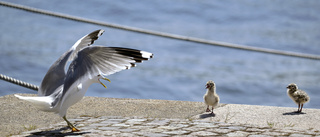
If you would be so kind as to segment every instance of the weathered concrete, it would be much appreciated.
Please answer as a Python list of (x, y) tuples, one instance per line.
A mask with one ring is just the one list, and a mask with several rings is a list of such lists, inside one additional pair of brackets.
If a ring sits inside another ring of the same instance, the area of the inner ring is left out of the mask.
[[(73, 119), (82, 116), (89, 116), (93, 117), (106, 116), (122, 116), (126, 117), (135, 116), (145, 117), (162, 118), (185, 118), (194, 116), (203, 112), (203, 102), (172, 101), (162, 100), (149, 100), (112, 98), (84, 97), (81, 101), (69, 108), (67, 114), (67, 118)], [(45, 127), (51, 124), (60, 122), (64, 120), (57, 115), (53, 113), (43, 112), (38, 110), (28, 102), (18, 99), (12, 95), (0, 97), (0, 105), (1, 109), (0, 114), (0, 135), (16, 134), (26, 130), (25, 127), (30, 127), (36, 126), (37, 128), (41, 127)], [(28, 96), (33, 96), (29, 94), (22, 94)]]
[(36, 108), (27, 102), (19, 100), (12, 95), (0, 97), (1, 114), (0, 121), (0, 134), (5, 136), (21, 134), (21, 136), (36, 135), (59, 135), (63, 134), (72, 136), (77, 135), (88, 136), (92, 135), (103, 136), (113, 135), (120, 136), (135, 136), (139, 135), (162, 136), (182, 135), (199, 136), (205, 135), (242, 136), (256, 136), (254, 135), (270, 136), (285, 135), (283, 136), (316, 135), (320, 135), (320, 109), (304, 109), (302, 113), (294, 113), (296, 108), (275, 107), (265, 106), (222, 104), (214, 110), (215, 115), (211, 115), (204, 113), (206, 106), (201, 102), (176, 101), (158, 100), (132, 99), (98, 98), (100, 97), (86, 97), (69, 109), (67, 117), (77, 125), (82, 131), (78, 133), (69, 133), (69, 129), (64, 128), (67, 124), (56, 114), (38, 111)]
[[(298, 108), (280, 107), (268, 106), (246, 105), (232, 104), (228, 104), (218, 108), (214, 111), (216, 116), (208, 118), (212, 121), (217, 121), (230, 123), (247, 124), (259, 126), (263, 126), (272, 124), (272, 127), (280, 128), (287, 127), (292, 127), (300, 129), (315, 129), (320, 130), (320, 109), (305, 109), (300, 113), (296, 113), (297, 109)], [(193, 117), (194, 118), (204, 118), (208, 116), (205, 114), (201, 114)]]
[(23, 136), (76, 136), (80, 137), (85, 136), (152, 136), (150, 137), (159, 136), (237, 136), (250, 136), (248, 137), (260, 136), (319, 136), (320, 134), (319, 130), (311, 129), (306, 130), (298, 129), (293, 129), (290, 127), (276, 128), (272, 128), (268, 126), (255, 126), (247, 124), (241, 124), (218, 122), (214, 122), (209, 120), (197, 119), (183, 119), (161, 118), (130, 117), (108, 116), (103, 116), (99, 117), (79, 117), (76, 119), (70, 119), (70, 121), (77, 123), (77, 127), (82, 131), (78, 132), (70, 132), (70, 129), (66, 128), (62, 128), (65, 124), (65, 122), (54, 124), (48, 127), (42, 128), (37, 129), (21, 133), (20, 135), (15, 135), (16, 137)]

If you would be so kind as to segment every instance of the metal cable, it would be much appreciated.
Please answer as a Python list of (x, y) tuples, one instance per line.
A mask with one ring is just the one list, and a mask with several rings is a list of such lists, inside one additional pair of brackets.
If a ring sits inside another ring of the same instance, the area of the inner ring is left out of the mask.
[(37, 91), (39, 88), (38, 86), (25, 82), (21, 81), (11, 77), (1, 74), (0, 75), (0, 79), (10, 82), (14, 84), (16, 84), (27, 88), (32, 89)]
[(320, 56), (317, 55), (307, 54), (292, 52), (276, 50), (271, 49), (254, 47), (242, 45), (223, 42), (215, 41), (211, 41), (203, 39), (197, 38), (178, 35), (160, 32), (131, 27), (98, 21), (88, 19), (69, 15), (54, 12), (35, 8), (22, 5), (15, 4), (7, 2), (0, 1), (0, 5), (18, 9), (36, 13), (41, 14), (72, 20), (92, 24), (108, 27), (130, 31), (146, 34), (158, 36), (163, 37), (180, 40), (187, 41), (204, 44), (224, 47), (252, 51), (280, 55), (297, 57), (316, 60), (320, 60)]

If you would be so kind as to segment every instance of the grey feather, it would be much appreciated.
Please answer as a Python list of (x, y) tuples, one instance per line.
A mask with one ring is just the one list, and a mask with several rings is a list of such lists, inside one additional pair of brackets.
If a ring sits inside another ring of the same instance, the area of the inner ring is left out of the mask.
[(143, 60), (147, 60), (153, 56), (151, 53), (150, 56), (144, 57), (140, 50), (129, 49), (125, 48), (112, 47), (94, 46), (90, 46), (92, 47), (87, 47), (79, 51), (77, 55), (70, 65), (68, 70), (64, 84), (63, 92), (62, 97), (73, 84), (77, 85), (81, 83), (83, 78), (87, 76), (90, 78), (99, 75), (99, 74), (108, 75), (118, 72), (122, 70), (128, 69), (135, 66), (135, 63), (139, 63), (143, 61)]
[(89, 46), (94, 43), (94, 41), (98, 39), (98, 37), (105, 31), (103, 30), (97, 30), (85, 36), (78, 40), (72, 48), (61, 56), (60, 57), (57, 61), (55, 61), (49, 69), (41, 83), (38, 93), (39, 96), (48, 96), (53, 94), (55, 95), (59, 94), (53, 92), (61, 92), (61, 89), (58, 89), (63, 87), (60, 87), (64, 84), (64, 80), (66, 75), (65, 70), (66, 65), (68, 61), (72, 60), (77, 53), (82, 48), (86, 46)]

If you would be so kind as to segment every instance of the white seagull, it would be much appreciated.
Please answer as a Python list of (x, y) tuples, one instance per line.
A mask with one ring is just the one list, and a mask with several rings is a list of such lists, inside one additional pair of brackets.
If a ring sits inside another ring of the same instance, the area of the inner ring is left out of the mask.
[[(103, 34), (104, 30), (97, 30), (79, 39), (66, 53), (65, 53), (56, 61), (51, 66), (45, 76), (39, 88), (37, 97), (30, 97), (14, 95), (20, 99), (25, 100), (30, 102), (43, 111), (56, 113), (64, 119), (72, 130), (72, 132), (79, 131), (75, 126), (68, 121), (66, 117), (67, 109), (82, 99), (90, 85), (94, 83), (99, 83), (106, 87), (99, 79), (103, 79), (110, 82), (111, 81), (103, 76), (112, 74), (135, 66), (135, 63), (140, 63), (144, 60), (148, 60), (153, 57), (153, 54), (148, 52), (132, 49), (117, 47), (91, 46), (97, 38)], [(70, 65), (66, 65), (71, 61)], [(67, 73), (65, 71), (68, 66)]]

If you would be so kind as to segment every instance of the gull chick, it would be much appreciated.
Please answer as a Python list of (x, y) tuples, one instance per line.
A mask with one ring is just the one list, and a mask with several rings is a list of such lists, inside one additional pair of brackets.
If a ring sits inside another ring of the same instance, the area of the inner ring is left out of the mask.
[(213, 114), (213, 110), (215, 106), (216, 107), (218, 104), (220, 99), (219, 98), (218, 94), (216, 94), (216, 88), (215, 83), (211, 80), (206, 83), (206, 87), (207, 91), (203, 98), (204, 98), (205, 104), (207, 105), (207, 109), (206, 112), (210, 112), (209, 106), (212, 106), (212, 109), (211, 114)]
[(67, 52), (66, 52), (57, 59), (51, 66), (43, 79), (38, 91), (38, 97), (30, 97), (14, 95), (20, 99), (28, 101), (43, 111), (52, 112), (57, 114), (65, 120), (73, 132), (79, 131), (74, 125), (67, 120), (66, 115), (68, 108), (82, 99), (90, 85), (94, 83), (99, 83), (106, 88), (106, 86), (99, 80), (106, 80), (110, 82), (110, 80), (104, 76), (110, 75), (114, 73), (134, 67), (136, 63), (140, 63), (153, 57), (153, 54), (149, 52), (126, 48), (116, 47), (95, 46), (91, 45), (103, 34), (104, 30), (97, 30), (79, 39)]
[(287, 93), (290, 98), (297, 104), (298, 104), (298, 111), (296, 112), (301, 112), (303, 107), (304, 103), (308, 102), (310, 99), (308, 95), (305, 91), (298, 89), (298, 86), (296, 84), (292, 83), (287, 86)]

